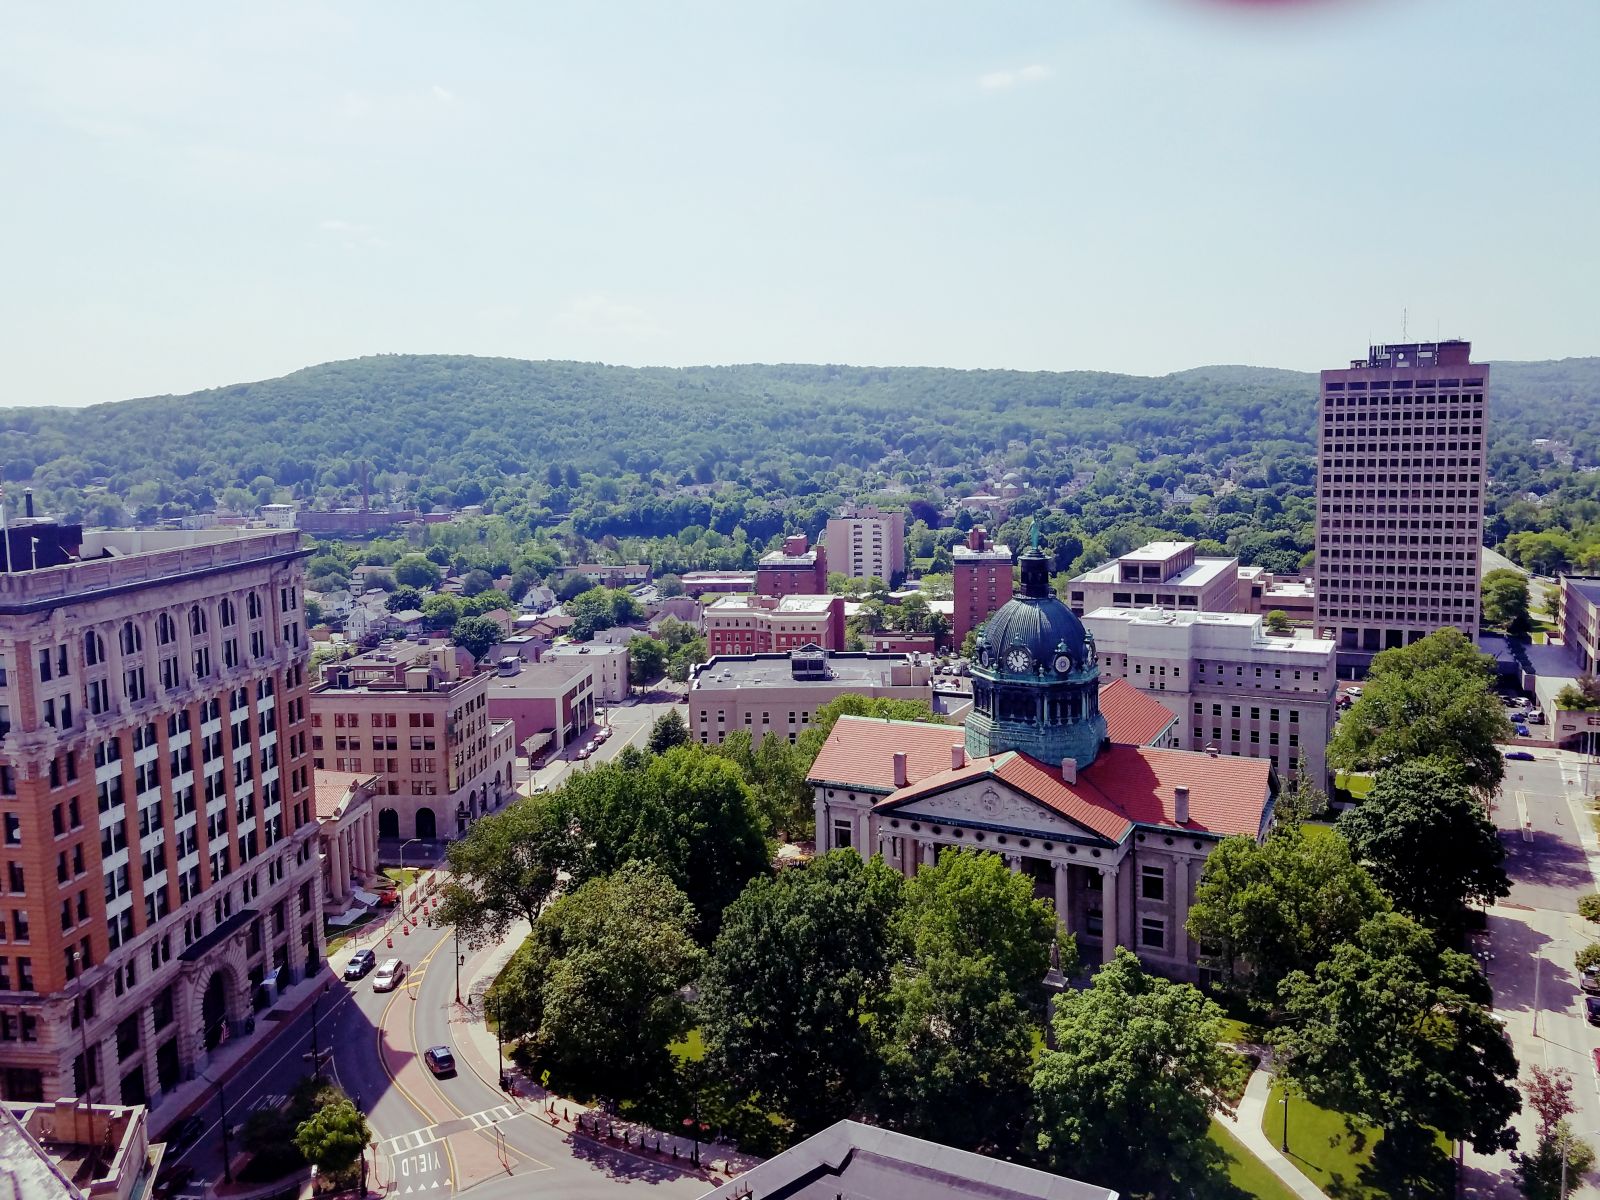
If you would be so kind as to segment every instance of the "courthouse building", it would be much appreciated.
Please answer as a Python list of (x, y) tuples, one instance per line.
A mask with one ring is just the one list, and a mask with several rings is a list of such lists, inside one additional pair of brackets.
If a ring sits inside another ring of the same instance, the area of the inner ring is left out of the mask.
[(1059, 918), (1090, 958), (1110, 959), (1117, 945), (1131, 948), (1154, 969), (1183, 980), (1201, 976), (1200, 954), (1184, 925), (1207, 854), (1227, 835), (1264, 836), (1272, 818), (1278, 779), (1270, 761), (1122, 741), (1101, 707), (1101, 671), (1094, 639), (1068, 607), (1050, 592), (1046, 557), (1035, 548), (1020, 555), (1021, 591), (979, 630), (973, 709), (963, 730), (949, 726), (846, 717), (837, 722), (811, 770), (819, 852), (847, 846), (884, 859), (908, 874), (954, 847), (993, 851), (1032, 880), (1037, 895), (1053, 900)]

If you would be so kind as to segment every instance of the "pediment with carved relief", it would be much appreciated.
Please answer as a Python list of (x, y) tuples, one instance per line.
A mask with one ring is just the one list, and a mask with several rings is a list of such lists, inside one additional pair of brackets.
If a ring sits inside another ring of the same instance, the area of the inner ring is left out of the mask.
[(999, 780), (987, 778), (939, 793), (883, 808), (884, 815), (901, 820), (937, 824), (962, 824), (1000, 827), (1021, 837), (1071, 839), (1104, 843), (1107, 839)]

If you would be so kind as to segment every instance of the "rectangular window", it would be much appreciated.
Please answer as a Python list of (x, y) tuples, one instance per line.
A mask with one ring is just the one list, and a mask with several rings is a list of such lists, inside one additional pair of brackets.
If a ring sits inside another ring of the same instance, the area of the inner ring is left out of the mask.
[(1146, 916), (1141, 919), (1140, 945), (1144, 947), (1156, 949), (1164, 949), (1166, 923), (1163, 918)]
[(845, 818), (836, 818), (833, 822), (833, 829), (832, 848), (852, 848), (854, 823), (850, 820)]
[(1143, 865), (1141, 869), (1141, 897), (1148, 900), (1161, 901), (1165, 899), (1165, 868), (1158, 865)]

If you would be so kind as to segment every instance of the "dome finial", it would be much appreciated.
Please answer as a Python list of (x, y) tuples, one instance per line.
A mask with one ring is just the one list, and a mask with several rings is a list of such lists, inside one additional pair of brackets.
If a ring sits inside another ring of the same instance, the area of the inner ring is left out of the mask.
[(1031, 521), (1030, 532), (1031, 548), (1036, 552), (1039, 548), (1039, 525), (1036, 517)]

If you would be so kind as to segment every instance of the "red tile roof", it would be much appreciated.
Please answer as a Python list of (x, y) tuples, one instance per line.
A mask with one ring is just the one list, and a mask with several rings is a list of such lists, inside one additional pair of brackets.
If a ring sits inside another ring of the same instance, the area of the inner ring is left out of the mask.
[(337, 816), (341, 804), (349, 793), (363, 783), (371, 780), (371, 776), (324, 770), (315, 770), (313, 783), (316, 814), (319, 820), (327, 820)]
[(839, 718), (810, 770), (809, 783), (836, 783), (853, 789), (887, 793), (894, 790), (893, 754), (897, 751), (907, 752), (908, 779), (914, 782), (952, 767), (951, 747), (964, 745), (964, 731), (960, 726), (849, 716)]
[(1178, 715), (1155, 698), (1139, 690), (1123, 677), (1102, 684), (1099, 694), (1099, 707), (1107, 722), (1109, 741), (1118, 744), (1148, 746), (1176, 721)]

